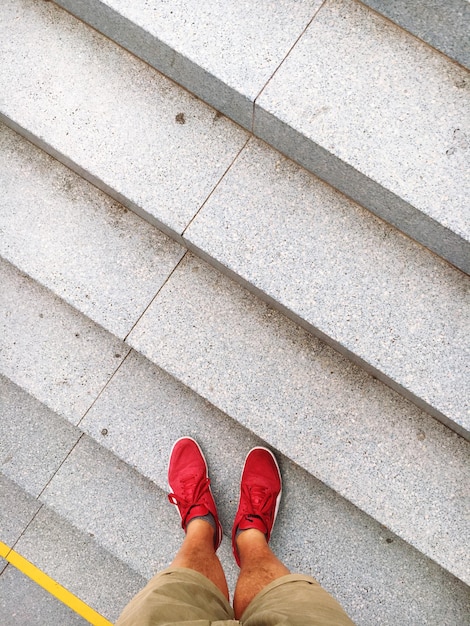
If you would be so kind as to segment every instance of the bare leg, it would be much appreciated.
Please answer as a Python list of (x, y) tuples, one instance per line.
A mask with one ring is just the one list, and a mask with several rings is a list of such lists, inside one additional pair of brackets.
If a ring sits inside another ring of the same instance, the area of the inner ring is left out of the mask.
[(234, 609), (236, 619), (240, 619), (244, 611), (255, 595), (271, 582), (290, 573), (288, 569), (277, 558), (270, 549), (262, 532), (255, 529), (249, 529), (241, 532), (236, 541), (240, 557), (241, 569), (234, 596)]
[(214, 529), (209, 523), (203, 520), (197, 518), (188, 523), (186, 536), (181, 547), (171, 565), (173, 567), (180, 567), (194, 570), (202, 574), (214, 583), (221, 591), (228, 600), (229, 596), (227, 582), (221, 564), (215, 552), (214, 545)]

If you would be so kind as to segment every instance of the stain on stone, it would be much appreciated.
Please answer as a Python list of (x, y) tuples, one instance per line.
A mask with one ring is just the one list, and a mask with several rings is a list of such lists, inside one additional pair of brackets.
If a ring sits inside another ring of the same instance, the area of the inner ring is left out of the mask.
[(465, 132), (458, 128), (453, 131), (451, 142), (452, 144), (446, 151), (446, 155), (450, 156), (454, 154), (459, 151), (467, 151), (470, 147), (470, 139)]
[(417, 434), (417, 439), (420, 441), (424, 441), (426, 437), (426, 435), (424, 431), (420, 430)]
[(176, 123), (181, 124), (181, 125), (186, 123), (185, 116), (186, 115), (182, 112), (180, 113), (178, 113), (175, 118)]

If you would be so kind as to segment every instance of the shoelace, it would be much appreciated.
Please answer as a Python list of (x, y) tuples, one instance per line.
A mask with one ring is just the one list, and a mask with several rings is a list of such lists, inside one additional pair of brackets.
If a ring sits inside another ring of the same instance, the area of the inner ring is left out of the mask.
[(273, 504), (273, 495), (268, 488), (260, 486), (254, 486), (249, 489), (250, 500), (252, 505), (251, 507), (245, 507), (245, 514), (249, 514), (261, 517), (262, 518), (268, 516), (272, 512)]
[(196, 473), (180, 479), (179, 488), (179, 496), (173, 493), (168, 494), (168, 498), (171, 504), (178, 505), (187, 510), (197, 503), (201, 496), (209, 489), (210, 479), (206, 478), (198, 484)]

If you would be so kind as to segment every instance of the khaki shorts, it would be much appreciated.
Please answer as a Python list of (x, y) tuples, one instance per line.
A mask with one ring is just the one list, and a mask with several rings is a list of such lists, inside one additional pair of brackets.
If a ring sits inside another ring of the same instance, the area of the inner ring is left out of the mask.
[(233, 609), (219, 589), (203, 575), (193, 570), (182, 568), (170, 568), (154, 576), (144, 589), (135, 596), (125, 608), (116, 626), (225, 626), (242, 624), (244, 626), (354, 626), (340, 605), (311, 577), (293, 574), (286, 575), (272, 582), (256, 595), (243, 614), (240, 621), (234, 619)]

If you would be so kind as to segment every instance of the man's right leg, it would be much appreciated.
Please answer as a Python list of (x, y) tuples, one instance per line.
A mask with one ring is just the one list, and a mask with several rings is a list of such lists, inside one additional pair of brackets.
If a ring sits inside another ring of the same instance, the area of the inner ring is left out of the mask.
[(236, 618), (239, 619), (249, 604), (260, 591), (273, 581), (290, 573), (289, 571), (270, 549), (263, 533), (256, 529), (249, 529), (242, 532), (236, 540), (241, 566), (240, 574), (238, 579), (234, 596), (234, 609)]

